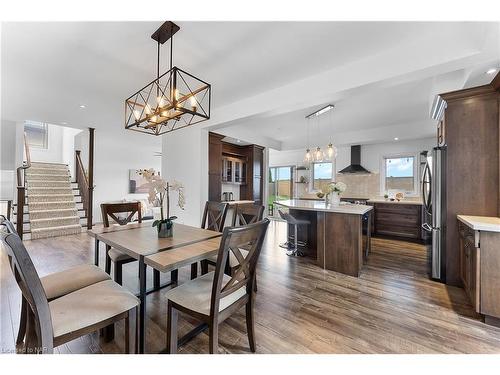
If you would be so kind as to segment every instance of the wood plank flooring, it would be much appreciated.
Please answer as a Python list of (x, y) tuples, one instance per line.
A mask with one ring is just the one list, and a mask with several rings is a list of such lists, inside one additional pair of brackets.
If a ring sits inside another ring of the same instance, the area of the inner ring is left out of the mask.
[[(372, 239), (372, 251), (358, 279), (329, 271), (325, 271), (316, 266), (313, 259), (288, 257), (277, 244), (284, 241), (286, 228), (283, 223), (273, 222), (270, 226), (258, 267), (258, 292), (256, 300), (256, 333), (258, 353), (500, 353), (500, 329), (485, 325), (475, 314), (462, 289), (433, 282), (427, 278), (426, 252), (423, 246), (412, 243), (382, 239)], [(87, 234), (83, 234), (42, 240), (26, 241), (26, 245), (41, 276), (83, 263), (93, 263), (93, 241)], [(12, 353), (19, 323), (20, 294), (4, 256), (2, 252), (1, 265), (0, 351)], [(154, 353), (164, 348), (166, 343), (166, 303), (165, 290), (148, 296), (147, 303), (148, 315), (146, 341), (147, 352)], [(114, 342), (104, 343), (97, 333), (75, 340), (56, 349), (57, 353), (122, 353), (124, 349), (123, 325), (118, 323)], [(224, 322), (220, 327), (219, 353), (249, 353), (243, 309), (240, 313)], [(208, 335), (203, 333), (179, 349), (180, 353), (208, 353)], [(137, 291), (137, 262), (124, 266), (124, 285), (132, 291)], [(198, 323), (194, 320), (180, 315), (180, 335), (186, 333)], [(182, 269), (179, 273), (180, 283), (189, 280), (189, 269)], [(152, 273), (149, 269), (149, 277), (148, 286), (152, 284)], [(170, 275), (161, 275), (167, 281)]]

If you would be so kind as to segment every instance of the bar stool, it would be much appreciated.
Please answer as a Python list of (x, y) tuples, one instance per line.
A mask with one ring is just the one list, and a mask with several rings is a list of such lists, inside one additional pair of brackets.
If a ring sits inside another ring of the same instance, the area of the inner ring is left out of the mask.
[[(286, 213), (280, 210), (277, 210), (281, 218), (286, 221), (287, 225), (287, 241), (279, 246), (287, 249), (286, 254), (290, 256), (304, 256), (303, 252), (299, 250), (299, 246), (302, 247), (306, 247), (308, 242), (298, 241), (298, 225), (311, 225), (309, 220), (295, 218), (294, 216), (289, 213)], [(294, 225), (294, 232), (293, 237), (288, 233), (289, 225)], [(293, 240), (293, 243), (290, 243), (290, 240)]]

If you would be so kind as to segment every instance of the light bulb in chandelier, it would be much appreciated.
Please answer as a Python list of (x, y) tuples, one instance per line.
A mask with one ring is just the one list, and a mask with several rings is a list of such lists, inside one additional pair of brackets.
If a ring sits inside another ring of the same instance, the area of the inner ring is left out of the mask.
[(337, 157), (337, 149), (331, 142), (328, 146), (327, 151), (327, 157), (331, 160)]
[(160, 96), (158, 96), (157, 99), (158, 107), (161, 108), (165, 106), (166, 104), (166, 98), (162, 95)]
[(315, 149), (314, 156), (315, 161), (322, 161), (324, 157), (322, 152), (319, 146)]
[(308, 150), (307, 148), (304, 160), (307, 162), (310, 162), (312, 159), (312, 155), (309, 148)]
[(145, 109), (144, 107), (144, 112), (148, 115), (150, 115), (152, 112), (151, 108), (149, 104), (146, 104)]
[(190, 98), (190, 102), (191, 108), (193, 112), (196, 112), (197, 101), (195, 97), (196, 96), (191, 96)]
[(136, 121), (140, 120), (140, 111), (138, 110), (134, 110), (133, 113), (134, 117)]

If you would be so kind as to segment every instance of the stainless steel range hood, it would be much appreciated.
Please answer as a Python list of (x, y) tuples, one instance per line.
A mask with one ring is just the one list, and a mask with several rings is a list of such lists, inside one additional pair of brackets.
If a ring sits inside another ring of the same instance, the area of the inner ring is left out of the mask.
[(361, 166), (361, 146), (359, 145), (355, 145), (351, 146), (351, 164), (347, 167), (338, 172), (338, 173), (347, 174), (371, 174), (368, 170)]

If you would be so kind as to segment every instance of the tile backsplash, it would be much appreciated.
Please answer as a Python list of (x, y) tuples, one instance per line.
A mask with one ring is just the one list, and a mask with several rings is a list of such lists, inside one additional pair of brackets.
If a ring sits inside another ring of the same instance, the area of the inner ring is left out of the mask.
[(347, 186), (347, 190), (341, 195), (345, 197), (366, 198), (370, 198), (382, 195), (384, 194), (380, 192), (380, 173), (372, 173), (370, 174), (336, 174), (336, 181), (344, 182)]

